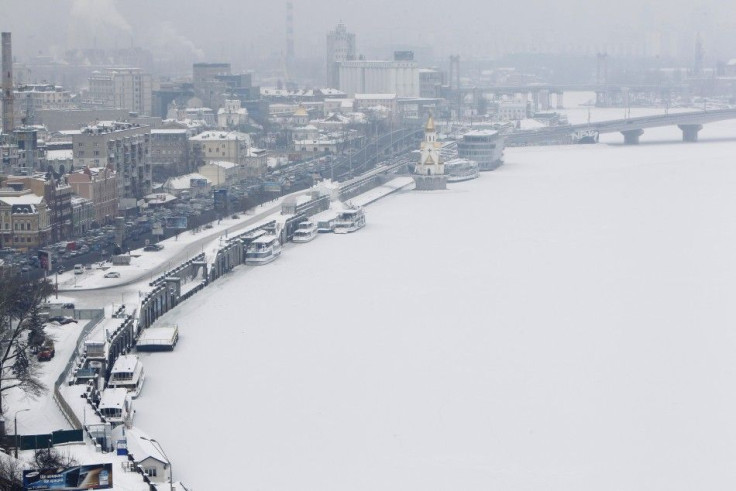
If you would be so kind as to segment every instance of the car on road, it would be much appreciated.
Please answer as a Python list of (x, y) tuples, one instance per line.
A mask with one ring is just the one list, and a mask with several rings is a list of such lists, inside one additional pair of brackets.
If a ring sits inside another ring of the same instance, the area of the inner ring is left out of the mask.
[(120, 273), (118, 272), (112, 271), (107, 273), (103, 276), (106, 278), (120, 278)]
[(47, 339), (42, 346), (38, 354), (38, 361), (50, 361), (54, 357), (55, 353), (55, 349), (53, 341), (49, 339)]
[(150, 244), (145, 246), (143, 250), (146, 251), (154, 251), (152, 252), (163, 250), (164, 246), (160, 244)]
[(74, 273), (75, 275), (79, 275), (83, 273), (84, 268), (82, 264), (75, 264), (74, 267)]

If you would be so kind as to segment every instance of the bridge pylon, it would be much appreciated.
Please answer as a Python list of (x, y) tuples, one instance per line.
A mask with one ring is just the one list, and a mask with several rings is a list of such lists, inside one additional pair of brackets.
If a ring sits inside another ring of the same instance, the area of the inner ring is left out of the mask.
[(681, 130), (683, 134), (683, 142), (698, 142), (698, 132), (704, 127), (700, 124), (691, 124), (689, 125), (677, 125)]
[(644, 129), (631, 129), (633, 130), (620, 131), (624, 137), (624, 145), (634, 145), (639, 144), (640, 136), (644, 133)]

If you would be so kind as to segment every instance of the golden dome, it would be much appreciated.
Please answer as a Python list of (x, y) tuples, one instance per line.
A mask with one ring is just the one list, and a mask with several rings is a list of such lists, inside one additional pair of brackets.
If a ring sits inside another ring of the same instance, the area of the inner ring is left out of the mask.
[(427, 123), (425, 127), (425, 132), (435, 132), (435, 126), (434, 121), (432, 115), (430, 115), (428, 119)]

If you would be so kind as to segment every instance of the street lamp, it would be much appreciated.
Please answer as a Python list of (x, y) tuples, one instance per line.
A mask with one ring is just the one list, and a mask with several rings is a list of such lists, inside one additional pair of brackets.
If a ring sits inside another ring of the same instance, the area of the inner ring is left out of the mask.
[(22, 409), (15, 412), (14, 419), (14, 430), (15, 446), (15, 450), (14, 454), (16, 459), (18, 458), (18, 451), (19, 443), (17, 427), (17, 417), (18, 413), (27, 411), (31, 411), (27, 407), (26, 409)]
[(169, 478), (170, 490), (174, 491), (173, 482), (173, 466), (170, 460), (164, 451), (162, 447), (158, 441), (152, 438), (149, 438), (142, 436), (139, 437), (143, 440), (148, 441), (154, 445), (161, 453), (166, 460), (169, 466)]

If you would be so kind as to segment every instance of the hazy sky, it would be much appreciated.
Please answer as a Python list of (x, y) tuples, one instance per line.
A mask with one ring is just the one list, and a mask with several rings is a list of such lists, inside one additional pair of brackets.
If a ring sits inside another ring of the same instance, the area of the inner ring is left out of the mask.
[[(736, 57), (736, 2), (723, 0), (656, 0), (652, 1), (632, 0), (517, 0), (513, 1), (455, 0), (293, 0), (297, 57), (323, 57), (326, 34), (341, 18), (356, 35), (359, 52), (375, 53), (384, 47), (387, 54), (393, 45), (430, 45), (439, 57), (456, 51), (466, 58), (526, 46), (538, 49), (553, 46), (607, 45), (646, 42), (671, 46), (689, 43), (696, 30), (703, 31), (706, 53), (712, 57), (727, 58)], [(34, 53), (55, 54), (69, 47), (127, 47), (133, 45), (150, 47), (156, 54), (197, 59), (231, 61), (237, 64), (283, 52), (285, 43), (285, 1), (222, 0), (216, 1), (156, 0), (0, 0), (0, 29), (14, 32), (14, 53), (21, 58)]]

